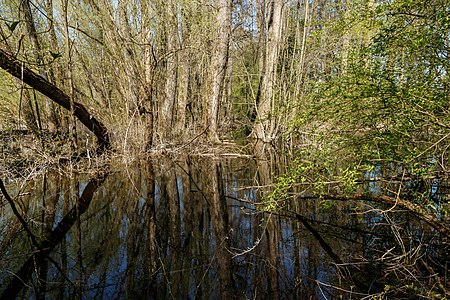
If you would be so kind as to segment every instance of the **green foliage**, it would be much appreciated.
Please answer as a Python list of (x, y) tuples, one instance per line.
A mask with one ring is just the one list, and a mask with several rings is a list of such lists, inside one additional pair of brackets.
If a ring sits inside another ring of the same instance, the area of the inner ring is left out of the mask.
[[(350, 194), (357, 191), (363, 174), (369, 167), (358, 163), (340, 161), (338, 156), (334, 156), (334, 151), (329, 152), (316, 150), (317, 151), (309, 151), (306, 149), (297, 155), (303, 159), (295, 159), (292, 166), (281, 176), (277, 177), (271, 192), (265, 195), (265, 206), (264, 210), (276, 210), (283, 208), (285, 201), (294, 195), (298, 194), (299, 189), (303, 196), (311, 196), (320, 198), (324, 195), (339, 193)], [(330, 205), (325, 200), (322, 204), (325, 209)]]
[(338, 176), (344, 194), (350, 194), (356, 192), (357, 188), (357, 180), (360, 175), (360, 170), (358, 170), (357, 166), (352, 165), (344, 169), (340, 168), (340, 172), (339, 178)]
[(306, 161), (302, 162), (298, 159), (294, 161), (294, 165), (289, 169), (287, 173), (283, 175), (276, 178), (276, 183), (274, 184), (272, 192), (265, 195), (264, 201), (265, 205), (263, 210), (268, 211), (273, 211), (279, 209), (283, 204), (284, 200), (288, 199), (290, 191), (294, 184), (299, 183), (301, 184), (309, 182), (309, 174), (315, 167), (314, 163)]
[(372, 296), (372, 299), (375, 300), (381, 300), (388, 299), (388, 294), (392, 289), (393, 288), (389, 285), (385, 285), (384, 289), (385, 290), (377, 295)]
[[(296, 185), (307, 185), (309, 195), (319, 196), (332, 193), (351, 194), (357, 192), (363, 175), (377, 165), (397, 176), (403, 172), (415, 182), (427, 182), (427, 178), (435, 175), (438, 167), (437, 161), (445, 161), (450, 135), (450, 67), (448, 41), (450, 27), (449, 4), (445, 1), (425, 1), (397, 0), (377, 4), (370, 8), (366, 1), (354, 1), (349, 12), (343, 17), (323, 25), (311, 38), (312, 45), (326, 39), (331, 45), (329, 52), (348, 57), (345, 61), (336, 59), (327, 62), (327, 67), (307, 82), (306, 93), (298, 100), (302, 111), (291, 124), (291, 133), (299, 132), (302, 140), (308, 140), (307, 146), (301, 146), (297, 156), (302, 158), (286, 175), (279, 178), (269, 199), (285, 199)], [(424, 206), (429, 205), (428, 211), (437, 215), (436, 203), (428, 204), (428, 193), (417, 187), (403, 196)]]
[(17, 91), (13, 83), (11, 76), (4, 71), (0, 69), (0, 127), (7, 128), (18, 119), (16, 116), (19, 104), (19, 99)]
[[(416, 159), (431, 158), (448, 139), (446, 135), (449, 128), (449, 97), (448, 88), (450, 84), (448, 74), (450, 70), (446, 41), (448, 34), (448, 17), (443, 17), (446, 7), (438, 2), (432, 8), (428, 2), (394, 1), (377, 7), (375, 18), (377, 25), (367, 43), (353, 44), (349, 50), (349, 60), (347, 72), (330, 76), (319, 84), (315, 83), (315, 91), (301, 100), (307, 103), (306, 112), (297, 119), (295, 126), (306, 127), (323, 139), (341, 144), (341, 149), (350, 149), (356, 157), (368, 159), (381, 159), (409, 162), (412, 156)], [(358, 24), (350, 24), (359, 28), (370, 21), (363, 20)]]

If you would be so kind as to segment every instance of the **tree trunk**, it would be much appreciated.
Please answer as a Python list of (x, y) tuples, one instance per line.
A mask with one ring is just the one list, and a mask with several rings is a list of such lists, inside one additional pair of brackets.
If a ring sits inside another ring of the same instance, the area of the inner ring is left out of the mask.
[(15, 84), (18, 89), (20, 89), (20, 109), (23, 115), (27, 128), (33, 132), (37, 132), (39, 128), (38, 127), (36, 119), (33, 108), (32, 100), (28, 89), (23, 86), (24, 85), (19, 82), (21, 81), (16, 81)]
[(218, 122), (220, 101), (223, 95), (223, 91), (227, 66), (229, 53), (229, 47), (231, 36), (231, 0), (218, 0), (218, 12), (216, 17), (217, 25), (217, 32), (213, 42), (214, 44), (210, 67), (210, 71), (207, 96), (207, 115), (206, 119), (208, 131), (208, 139), (213, 142), (220, 142), (218, 134)]
[(189, 56), (192, 52), (186, 48), (188, 47), (183, 47), (182, 52), (181, 50), (178, 72), (179, 84), (177, 100), (177, 110), (175, 128), (177, 135), (181, 136), (184, 134), (186, 126), (186, 108), (188, 101), (188, 90), (190, 71), (190, 61)]
[(165, 39), (166, 45), (166, 75), (164, 89), (164, 98), (162, 102), (161, 113), (160, 117), (161, 123), (161, 132), (163, 141), (170, 139), (172, 135), (174, 116), (174, 110), (177, 92), (177, 77), (178, 55), (177, 51), (178, 49), (178, 29), (177, 8), (174, 0), (170, 0), (165, 3), (165, 11), (166, 19), (164, 24), (166, 33)]
[[(52, 52), (59, 55), (60, 51), (59, 46), (57, 40), (55, 27), (54, 22), (53, 9), (53, 0), (47, 0), (45, 3), (45, 10), (48, 17), (48, 24), (50, 39), (50, 47)], [(47, 125), (50, 132), (54, 132), (59, 125), (63, 125), (62, 119), (62, 115), (58, 114), (58, 110), (54, 103), (51, 99), (46, 99), (47, 121)], [(53, 83), (58, 86), (56, 79), (57, 80), (61, 80), (63, 76), (57, 63), (53, 62), (49, 67), (48, 75), (45, 79)], [(61, 130), (66, 132), (66, 127)]]
[(63, 21), (64, 30), (65, 50), (65, 57), (67, 61), (67, 68), (66, 72), (67, 82), (69, 89), (69, 95), (71, 119), (71, 130), (70, 130), (72, 142), (72, 147), (74, 150), (78, 148), (76, 122), (75, 110), (74, 95), (74, 89), (72, 77), (72, 58), (71, 47), (72, 47), (69, 35), (68, 14), (68, 0), (62, 0), (61, 5), (62, 3)]
[(275, 120), (273, 117), (275, 105), (275, 100), (274, 89), (276, 82), (276, 77), (281, 37), (283, 25), (282, 22), (283, 0), (274, 0), (269, 3), (270, 7), (266, 23), (267, 31), (264, 51), (261, 53), (264, 55), (262, 68), (262, 76), (258, 93), (259, 93), (259, 100), (257, 104), (257, 116), (253, 128), (253, 136), (265, 142), (269, 142), (273, 140), (276, 134), (275, 129)]
[(141, 2), (141, 7), (143, 23), (142, 25), (144, 50), (144, 67), (145, 89), (144, 87), (145, 95), (145, 99), (142, 110), (145, 114), (145, 126), (146, 136), (145, 138), (146, 148), (149, 149), (153, 146), (154, 126), (154, 114), (153, 91), (153, 86), (155, 75), (156, 62), (153, 58), (153, 49), (151, 43), (151, 31), (150, 18), (148, 15), (148, 4), (145, 0)]

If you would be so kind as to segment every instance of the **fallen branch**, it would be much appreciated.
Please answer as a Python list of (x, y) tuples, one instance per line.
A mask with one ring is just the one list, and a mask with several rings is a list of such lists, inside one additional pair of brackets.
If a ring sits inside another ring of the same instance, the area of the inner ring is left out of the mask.
[[(59, 105), (70, 111), (70, 98), (60, 89), (37, 74), (4, 50), (0, 49), (0, 67), (10, 74), (19, 79), (44, 95)], [(111, 147), (107, 128), (98, 120), (92, 115), (88, 111), (81, 103), (75, 102), (74, 105), (74, 113), (76, 118), (87, 127), (90, 131), (96, 135), (100, 148), (106, 149)]]

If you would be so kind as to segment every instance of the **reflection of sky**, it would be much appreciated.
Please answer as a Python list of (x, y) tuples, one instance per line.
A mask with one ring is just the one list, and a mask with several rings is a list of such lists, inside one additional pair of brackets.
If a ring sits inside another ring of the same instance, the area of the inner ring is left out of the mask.
[(369, 180), (366, 184), (367, 192), (373, 195), (380, 195), (382, 192), (382, 182), (375, 179), (380, 178), (381, 178), (382, 174), (382, 170), (381, 166), (375, 166), (371, 169), (373, 170), (367, 171), (364, 175), (364, 179)]
[(56, 206), (55, 211), (55, 215), (52, 229), (53, 231), (62, 220), (64, 216), (65, 204), (65, 196), (64, 192), (60, 192), (59, 195)]
[(154, 192), (155, 196), (154, 199), (155, 211), (159, 211), (158, 210), (160, 203), (161, 199), (160, 194), (160, 190), (158, 185), (156, 183), (154, 187)]
[(291, 222), (288, 222), (286, 219), (282, 219), (276, 222), (280, 222), (281, 228), (281, 238), (279, 244), (280, 257), (281, 269), (284, 271), (279, 273), (281, 278), (280, 283), (284, 284), (283, 289), (288, 289), (294, 284), (295, 278), (295, 268), (294, 264), (295, 258), (294, 241), (294, 236), (291, 225)]
[(183, 242), (185, 239), (185, 230), (184, 217), (185, 211), (183, 198), (184, 196), (183, 188), (183, 184), (181, 176), (177, 176), (176, 180), (178, 196), (179, 203), (180, 217), (180, 228), (181, 232), (180, 232), (182, 240)]

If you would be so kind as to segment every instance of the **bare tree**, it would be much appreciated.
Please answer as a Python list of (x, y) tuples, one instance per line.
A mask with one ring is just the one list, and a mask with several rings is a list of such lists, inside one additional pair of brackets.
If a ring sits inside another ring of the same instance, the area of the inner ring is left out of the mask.
[(279, 52), (283, 26), (283, 8), (284, 4), (282, 0), (271, 0), (268, 4), (268, 13), (264, 19), (263, 24), (267, 31), (264, 37), (264, 48), (261, 53), (262, 57), (261, 74), (261, 80), (258, 93), (257, 106), (257, 116), (253, 128), (253, 135), (257, 138), (265, 142), (269, 142), (274, 139), (276, 134), (275, 129), (275, 120), (273, 117), (275, 105), (275, 98), (274, 89), (276, 84), (277, 74), (277, 67), (279, 59)]
[(70, 100), (71, 123), (71, 127), (72, 145), (75, 150), (78, 146), (77, 136), (76, 129), (75, 102), (74, 97), (75, 97), (74, 93), (74, 89), (72, 67), (72, 44), (69, 35), (68, 12), (68, 0), (62, 0), (61, 2), (63, 14), (64, 37), (65, 45), (65, 57), (67, 61), (67, 72), (66, 70), (67, 83), (69, 87), (69, 91), (68, 93)]
[(174, 118), (174, 113), (177, 91), (178, 47), (178, 24), (177, 3), (173, 0), (169, 0), (163, 4), (164, 6), (164, 12), (166, 16), (166, 20), (164, 20), (166, 49), (165, 59), (166, 67), (166, 73), (164, 91), (164, 98), (162, 101), (161, 114), (161, 126), (163, 139), (170, 138), (172, 135), (172, 129)]
[(220, 101), (221, 101), (225, 84), (225, 77), (229, 56), (231, 33), (231, 0), (218, 0), (217, 14), (216, 19), (217, 25), (216, 32), (213, 39), (213, 51), (211, 59), (210, 72), (208, 84), (207, 101), (207, 116), (206, 120), (208, 129), (208, 140), (215, 142), (220, 142), (218, 134), (218, 122)]

